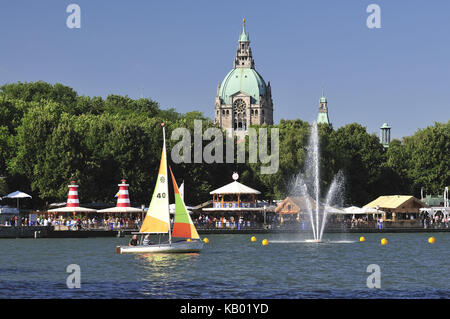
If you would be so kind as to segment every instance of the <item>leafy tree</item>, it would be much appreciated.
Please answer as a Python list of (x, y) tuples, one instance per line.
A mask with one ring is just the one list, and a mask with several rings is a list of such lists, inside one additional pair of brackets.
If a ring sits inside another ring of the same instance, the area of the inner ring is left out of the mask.
[(375, 197), (383, 193), (383, 190), (377, 188), (377, 183), (380, 177), (380, 168), (383, 161), (383, 156), (384, 150), (376, 135), (369, 135), (364, 127), (356, 123), (352, 123), (334, 131), (330, 138), (330, 147), (336, 159), (336, 167), (342, 168), (345, 176), (345, 200), (347, 204), (363, 205), (367, 203)]
[(450, 186), (450, 163), (449, 159), (450, 149), (450, 120), (446, 123), (441, 123), (435, 122), (435, 124), (424, 129), (418, 129), (413, 136), (404, 138), (405, 153), (409, 156), (407, 175), (413, 186), (414, 195), (418, 196), (422, 187), (429, 193), (438, 194), (443, 192), (445, 186)]

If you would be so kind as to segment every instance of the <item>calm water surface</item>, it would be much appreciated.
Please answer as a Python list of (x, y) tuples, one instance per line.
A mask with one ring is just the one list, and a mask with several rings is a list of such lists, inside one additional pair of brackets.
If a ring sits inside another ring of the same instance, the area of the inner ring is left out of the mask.
[[(200, 254), (115, 255), (115, 246), (127, 244), (130, 238), (48, 239), (0, 239), (0, 295), (4, 298), (318, 298), (450, 298), (450, 283), (448, 279), (449, 261), (450, 233), (435, 233), (436, 244), (428, 244), (429, 233), (408, 234), (325, 234), (324, 239), (331, 242), (319, 244), (301, 242), (305, 239), (294, 234), (274, 235), (257, 235), (257, 242), (250, 242), (251, 235), (206, 235), (211, 240)], [(66, 267), (70, 264), (78, 264), (81, 268), (81, 289), (68, 289), (66, 285), (67, 274)], [(378, 264), (381, 269), (381, 289), (368, 289), (366, 283), (369, 274), (366, 270), (369, 264)], [(388, 245), (380, 246), (382, 236), (390, 240)], [(269, 246), (262, 246), (260, 241), (266, 237), (269, 241)], [(367, 241), (359, 243), (359, 236), (364, 236)]]

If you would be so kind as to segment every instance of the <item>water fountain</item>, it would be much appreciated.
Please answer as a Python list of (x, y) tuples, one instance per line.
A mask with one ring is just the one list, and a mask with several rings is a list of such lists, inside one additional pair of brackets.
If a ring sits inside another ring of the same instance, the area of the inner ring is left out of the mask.
[(307, 151), (307, 156), (303, 174), (302, 172), (295, 176), (292, 181), (290, 187), (290, 196), (300, 196), (305, 198), (307, 211), (313, 235), (313, 239), (307, 240), (307, 242), (314, 242), (318, 243), (322, 242), (323, 233), (325, 228), (328, 213), (332, 206), (336, 204), (342, 204), (341, 200), (343, 191), (343, 176), (342, 171), (335, 175), (325, 198), (324, 205), (320, 204), (320, 159), (320, 149), (317, 123), (315, 122), (312, 124)]

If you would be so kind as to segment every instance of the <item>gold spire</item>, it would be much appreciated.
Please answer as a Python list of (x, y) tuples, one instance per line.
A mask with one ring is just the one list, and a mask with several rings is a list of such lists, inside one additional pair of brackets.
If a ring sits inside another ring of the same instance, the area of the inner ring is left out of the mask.
[(243, 25), (245, 28), (245, 18), (243, 18)]

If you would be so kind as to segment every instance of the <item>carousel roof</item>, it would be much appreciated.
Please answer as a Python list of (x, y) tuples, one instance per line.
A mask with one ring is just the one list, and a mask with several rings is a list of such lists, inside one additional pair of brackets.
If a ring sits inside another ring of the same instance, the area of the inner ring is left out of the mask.
[(138, 213), (143, 211), (142, 209), (131, 207), (117, 207), (118, 206), (109, 208), (106, 209), (98, 210), (98, 213)]
[(262, 193), (258, 191), (240, 183), (236, 181), (233, 182), (215, 190), (209, 193), (212, 194), (260, 194)]
[(57, 208), (49, 210), (47, 211), (50, 212), (97, 212), (97, 210), (95, 209), (86, 208), (82, 207), (67, 207), (67, 206), (65, 207)]

